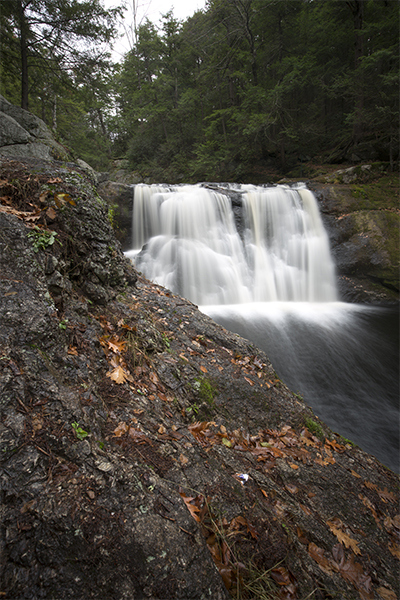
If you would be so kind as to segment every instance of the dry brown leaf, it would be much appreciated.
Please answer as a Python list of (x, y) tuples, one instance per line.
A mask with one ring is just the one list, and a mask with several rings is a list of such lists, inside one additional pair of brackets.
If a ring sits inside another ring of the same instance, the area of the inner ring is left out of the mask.
[(364, 485), (368, 488), (372, 490), (378, 491), (378, 487), (374, 484), (368, 481), (364, 481)]
[(393, 543), (388, 546), (388, 548), (389, 550), (393, 556), (400, 560), (400, 548), (398, 544)]
[(126, 422), (120, 422), (116, 428), (113, 432), (115, 437), (120, 437), (127, 432), (129, 428)]
[(397, 600), (397, 596), (392, 590), (382, 587), (380, 587), (376, 589), (376, 591), (380, 597), (384, 600)]
[(193, 518), (198, 522), (200, 522), (199, 511), (200, 513), (200, 507), (192, 503), (195, 501), (195, 502), (199, 502), (199, 497), (189, 497), (180, 489), (179, 493), (185, 503), (185, 504)]
[(133, 382), (133, 379), (129, 372), (125, 371), (121, 366), (118, 366), (112, 371), (105, 374), (116, 383), (119, 384), (123, 384), (126, 380)]
[(57, 215), (55, 210), (51, 207), (47, 209), (46, 214), (51, 220), (53, 220), (55, 219)]
[(350, 536), (340, 529), (339, 529), (337, 525), (343, 525), (339, 519), (334, 520), (336, 521), (327, 521), (327, 524), (332, 533), (337, 537), (338, 541), (342, 544), (347, 548), (351, 548), (353, 552), (357, 555), (361, 554), (357, 541), (350, 537)]
[(374, 518), (378, 527), (378, 528), (382, 529), (381, 523), (380, 522), (376, 511), (374, 506), (369, 499), (361, 494), (359, 494), (359, 497), (364, 505), (369, 508), (370, 512), (371, 511)]
[(288, 571), (285, 567), (281, 566), (273, 569), (270, 572), (272, 577), (277, 584), (282, 586), (284, 585), (288, 585), (291, 583), (290, 580), (289, 572)]
[(157, 384), (159, 383), (159, 379), (156, 373), (154, 372), (150, 372), (149, 375), (149, 379), (153, 382), (151, 383)]
[(306, 515), (310, 516), (312, 513), (312, 511), (306, 506), (302, 504), (300, 504), (300, 507)]
[(179, 457), (179, 460), (182, 466), (186, 465), (189, 461), (189, 460), (186, 456), (181, 453)]
[(332, 565), (332, 561), (327, 558), (324, 554), (324, 550), (316, 545), (313, 541), (308, 547), (308, 551), (310, 555), (318, 564), (321, 569), (326, 573), (330, 575), (333, 573)]
[(388, 488), (386, 488), (383, 490), (382, 490), (378, 488), (377, 490), (380, 497), (385, 503), (390, 502), (395, 502), (396, 500), (396, 496), (391, 492), (386, 489)]
[(298, 492), (299, 490), (300, 489), (296, 486), (292, 484), (289, 484), (285, 485), (285, 487), (290, 493), (294, 494)]
[(372, 582), (370, 577), (365, 573), (361, 564), (354, 562), (353, 554), (347, 561), (342, 560), (339, 566), (339, 571), (343, 578), (350, 582), (355, 586), (363, 600), (374, 600), (374, 594), (372, 590)]
[(200, 366), (200, 370), (204, 373), (207, 373), (208, 372), (206, 367), (202, 366)]
[(246, 377), (243, 378), (252, 386), (254, 385), (254, 382), (250, 379)]
[(108, 348), (112, 350), (114, 352), (118, 354), (125, 350), (125, 347), (127, 342), (125, 341), (120, 341), (117, 339), (112, 339), (107, 341)]

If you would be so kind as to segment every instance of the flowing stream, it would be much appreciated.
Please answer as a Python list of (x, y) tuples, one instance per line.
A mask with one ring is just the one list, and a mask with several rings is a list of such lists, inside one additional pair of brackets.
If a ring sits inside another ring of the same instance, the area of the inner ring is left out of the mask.
[(263, 187), (220, 184), (172, 187), (139, 185), (134, 188), (132, 238), (132, 249), (126, 253), (145, 276), (198, 304), (200, 309), (222, 325), (250, 340), (266, 352), (278, 374), (292, 390), (298, 393), (331, 428), (372, 454), (393, 470), (399, 472), (399, 439), (398, 314), (397, 310), (343, 303), (339, 301), (335, 280), (335, 269), (329, 252), (329, 241), (321, 220), (316, 200), (312, 193), (300, 184), (291, 188), (285, 186)]

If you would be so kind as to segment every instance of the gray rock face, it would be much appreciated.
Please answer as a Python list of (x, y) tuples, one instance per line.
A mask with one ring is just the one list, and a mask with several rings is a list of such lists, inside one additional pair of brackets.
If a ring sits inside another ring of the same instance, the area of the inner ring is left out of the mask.
[[(385, 206), (385, 199), (372, 203), (368, 198), (369, 190), (360, 184), (355, 188), (349, 184), (337, 183), (320, 184), (310, 181), (309, 186), (316, 194), (324, 223), (329, 236), (332, 254), (337, 270), (339, 290), (343, 300), (352, 302), (375, 303), (397, 302), (399, 295), (399, 236), (400, 214), (390, 204), (391, 190), (387, 190), (388, 206)], [(354, 170), (348, 169), (335, 172), (347, 180), (353, 182)], [(358, 195), (362, 194), (361, 201)]]
[(8, 156), (29, 157), (42, 159), (48, 161), (53, 159), (68, 160), (70, 157), (64, 147), (54, 140), (52, 133), (43, 121), (34, 115), (8, 102), (4, 97), (0, 96), (0, 154)]

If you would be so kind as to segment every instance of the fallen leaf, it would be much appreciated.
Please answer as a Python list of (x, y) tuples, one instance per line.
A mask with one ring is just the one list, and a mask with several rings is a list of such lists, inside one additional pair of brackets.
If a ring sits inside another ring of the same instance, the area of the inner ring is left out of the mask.
[(202, 366), (200, 366), (200, 370), (204, 373), (207, 373), (208, 372), (206, 367)]
[(390, 502), (395, 502), (396, 500), (396, 496), (391, 492), (386, 489), (388, 488), (386, 488), (383, 490), (382, 490), (378, 488), (377, 490), (380, 497), (385, 503)]
[(51, 207), (47, 209), (46, 214), (51, 220), (53, 220), (55, 219), (57, 215), (55, 211), (52, 207)]
[(112, 371), (105, 374), (111, 379), (118, 384), (123, 384), (126, 380), (133, 382), (133, 379), (129, 372), (126, 372), (122, 367), (118, 366)]
[(309, 516), (312, 515), (312, 511), (306, 506), (302, 504), (300, 504), (300, 508), (302, 509), (305, 514)]
[(243, 378), (252, 386), (254, 385), (254, 382), (248, 378), (246, 377)]
[(297, 535), (300, 542), (301, 543), (308, 546), (309, 542), (304, 533), (299, 526), (298, 528), (297, 526)]
[(127, 432), (129, 428), (126, 422), (120, 422), (116, 428), (113, 432), (115, 437), (120, 437)]
[(179, 459), (180, 463), (184, 466), (185, 465), (189, 462), (189, 460), (186, 456), (181, 453), (179, 457)]
[(230, 448), (231, 446), (232, 448), (232, 442), (226, 438), (225, 437), (221, 439), (222, 443), (222, 444)]
[(156, 373), (154, 372), (150, 372), (149, 375), (149, 379), (153, 382), (151, 383), (157, 384), (159, 383), (159, 379)]
[(376, 591), (383, 600), (397, 600), (397, 596), (392, 590), (382, 587), (380, 587), (376, 589)]
[(392, 555), (400, 560), (400, 548), (398, 544), (393, 543), (389, 545), (388, 548)]
[(158, 433), (163, 434), (167, 433), (166, 432), (166, 428), (162, 425), (160, 425), (160, 427), (158, 429)]
[(332, 447), (336, 452), (341, 453), (345, 451), (345, 447), (344, 446), (339, 444), (336, 440), (332, 440), (326, 439), (325, 441), (325, 445), (328, 445)]
[(125, 350), (125, 347), (127, 342), (125, 341), (119, 341), (116, 337), (112, 339), (107, 341), (108, 348), (112, 350), (114, 352), (119, 354), (120, 353)]
[(294, 494), (298, 492), (300, 490), (295, 485), (291, 484), (288, 484), (284, 486), (290, 493)]
[(271, 575), (275, 582), (279, 585), (289, 585), (290, 583), (290, 578), (288, 570), (285, 567), (281, 566), (270, 570)]
[(313, 542), (309, 544), (308, 549), (309, 554), (317, 563), (321, 569), (321, 570), (330, 575), (333, 573), (331, 561), (324, 555), (324, 550), (319, 547)]
[(338, 519), (334, 521), (327, 521), (327, 524), (332, 533), (337, 537), (338, 541), (342, 544), (347, 548), (351, 548), (353, 552), (357, 555), (361, 554), (357, 541), (352, 538), (337, 526), (343, 525), (339, 519)]
[(290, 468), (294, 469), (295, 470), (299, 469), (299, 466), (293, 463), (289, 463)]
[(374, 517), (375, 520), (378, 527), (378, 528), (382, 529), (377, 513), (374, 506), (369, 499), (361, 494), (359, 494), (359, 497), (364, 505), (369, 508), (369, 509)]
[(180, 489), (179, 493), (185, 503), (185, 504), (193, 518), (198, 522), (200, 522), (199, 511), (200, 513), (200, 507), (195, 504), (193, 504), (193, 500), (199, 502), (199, 496), (195, 497), (189, 497)]
[(353, 554), (346, 562), (339, 564), (339, 569), (340, 573), (346, 580), (351, 582), (356, 588), (360, 594), (362, 600), (373, 600), (374, 596), (372, 589), (372, 582), (370, 577), (365, 573), (361, 564), (354, 562)]

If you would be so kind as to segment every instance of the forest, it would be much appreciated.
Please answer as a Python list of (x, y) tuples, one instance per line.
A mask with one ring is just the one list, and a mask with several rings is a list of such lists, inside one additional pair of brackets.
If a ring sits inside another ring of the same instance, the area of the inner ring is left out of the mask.
[(9, 101), (33, 112), (53, 129), (59, 141), (98, 171), (107, 170), (112, 159), (128, 158), (131, 169), (152, 181), (245, 181), (259, 183), (272, 171), (293, 176), (307, 175), (313, 164), (354, 163), (365, 161), (386, 161), (394, 170), (399, 148), (399, 56), (398, 51), (399, 13), (397, 0), (208, 0), (206, 8), (184, 21), (177, 20), (171, 11), (163, 16), (160, 27), (147, 20), (135, 24), (132, 48), (118, 64), (111, 59), (112, 42), (116, 39), (118, 22), (125, 16), (123, 6), (107, 10), (100, 0), (6, 0), (1, 2), (0, 26), (1, 42), (1, 94)]

